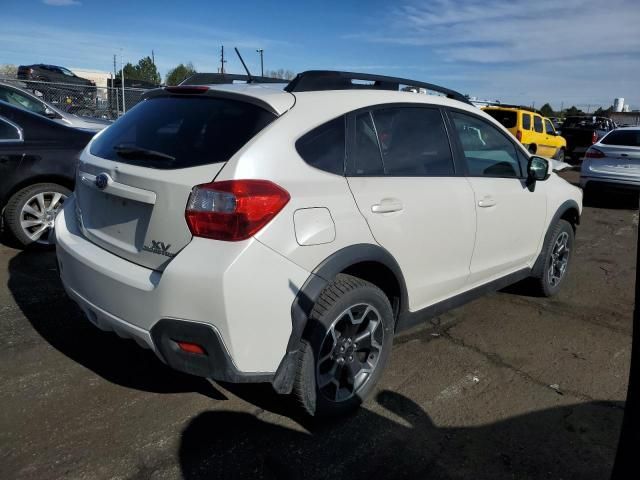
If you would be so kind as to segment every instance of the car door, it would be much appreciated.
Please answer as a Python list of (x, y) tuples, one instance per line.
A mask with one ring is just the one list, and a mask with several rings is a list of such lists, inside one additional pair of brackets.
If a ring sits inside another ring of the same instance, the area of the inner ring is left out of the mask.
[(547, 154), (542, 156), (554, 157), (556, 154), (560, 143), (552, 123), (549, 119), (544, 118), (545, 136), (546, 152), (547, 150)]
[(459, 168), (455, 166), (444, 118), (439, 108), (418, 106), (411, 104), (388, 106), (349, 114), (348, 127), (349, 142), (347, 178), (358, 207), (367, 222), (376, 241), (393, 255), (402, 270), (408, 290), (410, 311), (415, 311), (451, 296), (466, 287), (476, 228), (473, 191)]
[(504, 132), (487, 120), (469, 112), (451, 110), (449, 114), (454, 127), (459, 155), (465, 160), (468, 180), (474, 192), (477, 223), (475, 248), (470, 266), (470, 285), (480, 284), (516, 271), (530, 265), (536, 255), (546, 219), (546, 201), (545, 186), (536, 185), (534, 189), (528, 187), (526, 179), (526, 163), (528, 158)]
[(536, 114), (533, 114), (534, 125), (534, 129), (533, 140), (531, 143), (536, 145), (535, 154), (542, 156), (548, 156), (548, 147), (546, 139), (546, 135), (544, 129), (544, 123), (542, 117)]
[(0, 116), (0, 208), (2, 208), (3, 201), (12, 187), (15, 180), (15, 173), (18, 169), (23, 158), (23, 133), (21, 128), (13, 122)]

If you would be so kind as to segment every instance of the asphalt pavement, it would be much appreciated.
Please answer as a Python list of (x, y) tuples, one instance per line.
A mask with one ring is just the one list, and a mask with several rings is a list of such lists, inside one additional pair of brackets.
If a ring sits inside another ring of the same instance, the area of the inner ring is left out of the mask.
[[(523, 284), (490, 295), (441, 316), (397, 338), (390, 363), (376, 395), (357, 412), (345, 418), (318, 421), (302, 416), (292, 399), (275, 394), (268, 385), (224, 385), (173, 371), (133, 342), (95, 329), (65, 296), (55, 270), (55, 255), (50, 252), (25, 252), (0, 244), (0, 478), (51, 479), (297, 478), (368, 479), (372, 478), (605, 479), (610, 474), (622, 419), (630, 358), (637, 224), (637, 198), (604, 195), (586, 201), (567, 283), (559, 295), (550, 299), (528, 296)], [(575, 171), (565, 175), (575, 181)]]

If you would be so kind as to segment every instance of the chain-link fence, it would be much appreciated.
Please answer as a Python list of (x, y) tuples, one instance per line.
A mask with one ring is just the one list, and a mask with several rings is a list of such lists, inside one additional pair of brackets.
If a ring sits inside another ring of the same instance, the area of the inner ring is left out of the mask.
[[(109, 79), (106, 86), (82, 85), (66, 83), (57, 83), (17, 79), (16, 77), (0, 76), (0, 84), (7, 84), (16, 87), (33, 95), (60, 110), (82, 116), (112, 119), (116, 119), (139, 102), (143, 94), (148, 89), (127, 87), (121, 88), (119, 79), (113, 80)], [(17, 92), (6, 89), (2, 89), (0, 85), (0, 99), (9, 103), (19, 104), (29, 100)]]

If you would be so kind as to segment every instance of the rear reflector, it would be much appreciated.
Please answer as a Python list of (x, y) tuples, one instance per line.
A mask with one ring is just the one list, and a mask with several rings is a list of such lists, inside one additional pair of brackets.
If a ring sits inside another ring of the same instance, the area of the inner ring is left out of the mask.
[(591, 147), (586, 151), (585, 156), (585, 158), (604, 158), (606, 155), (601, 151), (596, 148), (592, 147)]
[(191, 233), (195, 236), (228, 241), (235, 241), (244, 240), (254, 235), (275, 217), (290, 200), (288, 192), (272, 182), (264, 180), (231, 180), (199, 185), (193, 188), (185, 213), (186, 220)]
[(206, 352), (203, 347), (197, 344), (193, 343), (180, 341), (176, 341), (176, 343), (181, 350), (185, 352), (195, 354), (202, 355), (206, 355)]
[(516, 133), (516, 137), (518, 141), (521, 141), (522, 139), (522, 132), (521, 130), (517, 130)]

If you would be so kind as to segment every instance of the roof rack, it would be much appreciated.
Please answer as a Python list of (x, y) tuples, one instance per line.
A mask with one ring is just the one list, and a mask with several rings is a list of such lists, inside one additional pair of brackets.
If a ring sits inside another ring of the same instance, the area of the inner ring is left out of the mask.
[(287, 80), (269, 77), (255, 76), (251, 76), (239, 74), (203, 73), (195, 73), (181, 82), (180, 85), (199, 85), (222, 84), (231, 84), (236, 81), (250, 83), (287, 83)]
[[(336, 71), (328, 71), (314, 70), (300, 73), (284, 88), (289, 92), (301, 92), (335, 90), (370, 89), (397, 91), (401, 89), (401, 85), (420, 88), (443, 94), (449, 98), (470, 104), (469, 100), (463, 95), (456, 91), (425, 82), (401, 78), (371, 74)], [(370, 83), (358, 83), (360, 82), (372, 82)]]
[(512, 108), (529, 111), (535, 113), (539, 113), (537, 112), (539, 111), (532, 107), (520, 105), (510, 104), (499, 103), (497, 104), (488, 105), (487, 108), (493, 108), (491, 107), (500, 108), (502, 107), (507, 108)]

